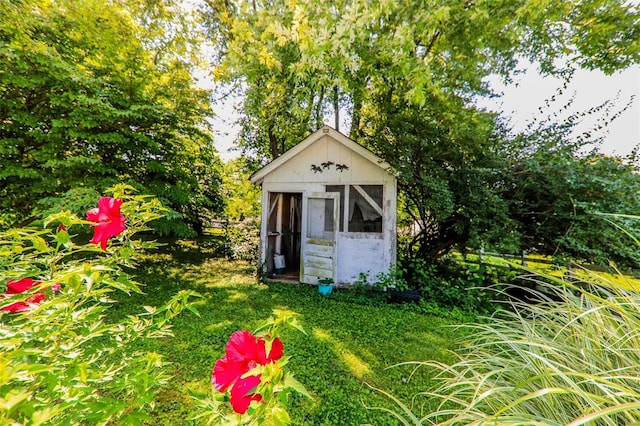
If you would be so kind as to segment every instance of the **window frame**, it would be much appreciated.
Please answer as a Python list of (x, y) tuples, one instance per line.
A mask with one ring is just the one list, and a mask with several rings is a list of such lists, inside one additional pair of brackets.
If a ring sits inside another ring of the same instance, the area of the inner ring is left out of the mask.
[[(386, 193), (385, 185), (381, 183), (352, 183), (345, 184), (341, 183), (337, 184), (325, 184), (325, 192), (338, 192), (340, 195), (340, 220), (338, 232), (344, 234), (355, 236), (381, 236), (384, 234), (385, 212), (384, 206)], [(380, 231), (353, 231), (349, 230), (349, 226), (351, 214), (350, 209), (351, 190), (358, 192), (361, 198), (363, 198), (374, 210), (380, 214)], [(381, 198), (381, 203), (379, 204), (361, 186), (379, 186), (382, 193)], [(342, 186), (342, 190), (336, 189)], [(359, 190), (354, 187), (361, 187)], [(372, 203), (370, 202), (375, 202), (375, 207)], [(361, 193), (368, 194), (365, 196)]]

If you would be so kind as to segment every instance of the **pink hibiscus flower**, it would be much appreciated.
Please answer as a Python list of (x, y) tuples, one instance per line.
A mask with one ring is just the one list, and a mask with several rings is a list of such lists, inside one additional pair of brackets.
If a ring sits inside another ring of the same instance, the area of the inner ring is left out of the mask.
[(283, 344), (279, 338), (274, 339), (270, 352), (266, 354), (266, 341), (261, 337), (257, 337), (246, 330), (233, 332), (227, 344), (225, 355), (216, 362), (212, 375), (212, 385), (222, 393), (230, 387), (231, 404), (235, 412), (244, 414), (252, 401), (262, 401), (262, 397), (254, 392), (256, 387), (260, 384), (260, 376), (251, 376), (240, 378), (246, 373), (257, 366), (262, 365), (279, 360), (283, 354)]
[[(28, 297), (23, 301), (15, 302), (0, 308), (0, 310), (8, 311), (14, 313), (25, 312), (29, 310), (31, 304), (41, 303), (45, 298), (44, 293), (37, 292)], [(7, 282), (7, 289), (5, 294), (10, 295), (20, 294), (30, 290), (33, 286), (37, 286), (42, 282), (35, 281), (31, 278), (23, 278), (19, 280), (11, 280)], [(4, 298), (4, 295), (0, 295), (0, 298)]]
[(93, 237), (90, 242), (97, 244), (99, 243), (102, 249), (106, 251), (107, 242), (110, 238), (118, 235), (126, 229), (125, 222), (125, 218), (120, 212), (120, 208), (123, 202), (122, 200), (109, 197), (101, 197), (98, 202), (98, 207), (90, 210), (86, 212), (87, 220), (93, 222), (94, 232)]

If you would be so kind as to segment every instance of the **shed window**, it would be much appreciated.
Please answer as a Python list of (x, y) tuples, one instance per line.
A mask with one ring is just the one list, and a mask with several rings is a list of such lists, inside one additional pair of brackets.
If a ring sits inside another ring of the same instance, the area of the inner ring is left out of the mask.
[(340, 197), (339, 210), (340, 208), (339, 217), (339, 232), (344, 232), (344, 215), (345, 201), (344, 203), (345, 195), (345, 185), (326, 185), (326, 192), (336, 192), (340, 193)]
[[(360, 232), (375, 233), (382, 233), (383, 199), (383, 185), (326, 185), (326, 192), (340, 192), (340, 231), (344, 231), (344, 222), (346, 217), (347, 225), (347, 231), (356, 233)], [(348, 204), (344, 201), (348, 198)], [(345, 217), (345, 209), (347, 210)]]
[(308, 213), (308, 220), (307, 237), (311, 238), (330, 239), (335, 229), (334, 216), (334, 199), (309, 198)]

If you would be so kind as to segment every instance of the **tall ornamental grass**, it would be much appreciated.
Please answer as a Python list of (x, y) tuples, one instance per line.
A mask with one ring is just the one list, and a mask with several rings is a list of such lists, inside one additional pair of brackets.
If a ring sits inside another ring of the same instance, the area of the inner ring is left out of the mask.
[(633, 285), (624, 290), (596, 274), (589, 274), (588, 281), (577, 284), (549, 276), (537, 276), (537, 302), (514, 302), (511, 309), (501, 311), (484, 323), (470, 324), (457, 363), (450, 365), (434, 362), (416, 363), (416, 368), (434, 369), (437, 384), (434, 388), (417, 394), (408, 405), (396, 399), (396, 411), (388, 411), (404, 424), (473, 425), (497, 424), (504, 425), (627, 425), (640, 423), (640, 296)]

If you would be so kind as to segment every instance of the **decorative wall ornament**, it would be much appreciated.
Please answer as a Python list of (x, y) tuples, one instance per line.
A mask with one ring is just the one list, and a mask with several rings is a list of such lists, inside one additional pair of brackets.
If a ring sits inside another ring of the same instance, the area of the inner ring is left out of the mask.
[(337, 164), (331, 161), (327, 161), (320, 164), (319, 166), (314, 164), (311, 164), (311, 169), (314, 173), (318, 173), (318, 172), (322, 173), (324, 170), (328, 170), (331, 166), (335, 166), (335, 169), (340, 172), (344, 172), (342, 171), (347, 170), (350, 168), (345, 164)]

